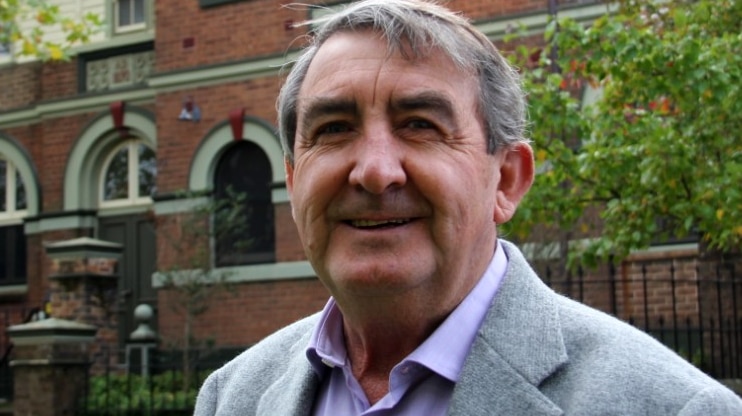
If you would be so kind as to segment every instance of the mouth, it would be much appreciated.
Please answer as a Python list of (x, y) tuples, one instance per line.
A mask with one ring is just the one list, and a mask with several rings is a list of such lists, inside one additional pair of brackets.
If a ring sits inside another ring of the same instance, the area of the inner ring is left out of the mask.
[(410, 218), (405, 218), (403, 219), (377, 220), (354, 220), (346, 221), (346, 223), (352, 227), (359, 229), (374, 229), (391, 228), (406, 225), (414, 220)]

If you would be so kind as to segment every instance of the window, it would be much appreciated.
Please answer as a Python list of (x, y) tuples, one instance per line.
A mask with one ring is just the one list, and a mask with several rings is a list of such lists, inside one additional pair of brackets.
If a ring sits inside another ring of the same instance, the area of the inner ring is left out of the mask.
[(9, 44), (0, 42), (0, 59), (11, 56), (10, 55), (10, 46)]
[(100, 183), (100, 201), (102, 207), (131, 205), (151, 202), (151, 198), (156, 192), (156, 182), (157, 169), (155, 152), (139, 140), (129, 140), (110, 154), (103, 166)]
[(139, 30), (146, 28), (146, 14), (148, 12), (145, 8), (145, 0), (114, 0), (114, 11), (115, 33), (121, 33)]
[(11, 162), (0, 157), (0, 219), (16, 218), (20, 218), (25, 215), (26, 205), (26, 193), (24, 185), (19, 173), (15, 167)]
[(230, 198), (230, 192), (245, 194), (246, 198), (242, 216), (245, 220), (245, 231), (224, 235), (215, 242), (215, 264), (220, 267), (271, 262), (275, 260), (274, 216), (271, 195), (272, 172), (270, 162), (264, 151), (257, 144), (247, 141), (240, 141), (231, 146), (219, 160), (214, 177), (215, 198), (220, 199)]
[(10, 33), (7, 27), (4, 27), (2, 23), (0, 23), (0, 59), (6, 58), (10, 57), (11, 51)]
[(26, 240), (22, 223), (17, 225), (7, 226), (0, 227), (0, 285), (17, 284), (22, 284), (26, 282)]
[(26, 271), (26, 241), (22, 219), (26, 214), (27, 203), (25, 186), (17, 170), (12, 162), (0, 156), (0, 285), (25, 283)]

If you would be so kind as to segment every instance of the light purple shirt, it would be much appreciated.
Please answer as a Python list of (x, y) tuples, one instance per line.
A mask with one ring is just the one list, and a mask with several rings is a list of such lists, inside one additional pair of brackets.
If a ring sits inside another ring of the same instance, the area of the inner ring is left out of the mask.
[(495, 253), (486, 271), (474, 288), (443, 322), (420, 346), (392, 369), (389, 380), (389, 392), (371, 407), (359, 383), (353, 376), (344, 341), (342, 315), (334, 300), (330, 298), (313, 333), (307, 352), (307, 357), (322, 380), (316, 397), (312, 414), (316, 416), (359, 415), (446, 415), (454, 388), (477, 333), (505, 274), (508, 259), (500, 247)]

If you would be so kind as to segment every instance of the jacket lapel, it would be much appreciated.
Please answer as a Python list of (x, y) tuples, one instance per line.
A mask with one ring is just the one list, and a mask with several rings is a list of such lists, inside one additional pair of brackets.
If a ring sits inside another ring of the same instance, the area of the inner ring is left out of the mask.
[(562, 415), (563, 411), (539, 391), (539, 385), (568, 360), (562, 336), (554, 293), (540, 281), (521, 254), (513, 245), (501, 240), (499, 247), (504, 249), (509, 259), (506, 275), (475, 341), (455, 389), (449, 415)]
[(298, 416), (310, 416), (319, 382), (318, 377), (305, 355), (304, 350), (309, 341), (310, 331), (286, 353), (286, 358), (289, 362), (286, 371), (263, 393), (255, 415), (271, 416), (275, 415)]

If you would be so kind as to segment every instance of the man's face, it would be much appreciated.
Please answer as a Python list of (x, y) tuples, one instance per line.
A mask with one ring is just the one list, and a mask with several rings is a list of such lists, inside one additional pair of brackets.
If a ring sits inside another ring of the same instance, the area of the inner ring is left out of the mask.
[(498, 217), (498, 185), (505, 152), (487, 155), (484, 129), (478, 115), (478, 82), (476, 76), (463, 72), (441, 54), (435, 52), (421, 60), (409, 61), (398, 54), (388, 55), (385, 41), (370, 32), (334, 34), (320, 49), (310, 66), (299, 95), (294, 165), (287, 164), (287, 182), (294, 218), (307, 255), (320, 278), (335, 297), (403, 295), (413, 290), (426, 294), (431, 304), (456, 303), (472, 288), (492, 258), (496, 238), (495, 221)]

